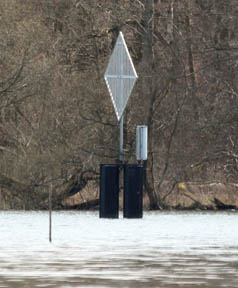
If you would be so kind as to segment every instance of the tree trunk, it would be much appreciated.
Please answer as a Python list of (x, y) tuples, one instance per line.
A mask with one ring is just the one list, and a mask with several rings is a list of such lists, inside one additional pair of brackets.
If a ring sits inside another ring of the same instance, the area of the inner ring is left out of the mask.
[(154, 90), (155, 83), (154, 75), (154, 69), (153, 65), (154, 61), (153, 40), (153, 36), (154, 26), (153, 24), (154, 20), (154, 0), (144, 1), (144, 12), (142, 18), (142, 25), (143, 29), (142, 34), (142, 60), (144, 72), (146, 74), (143, 80), (143, 90), (144, 96), (146, 95), (145, 99), (147, 99), (148, 104), (144, 104), (147, 106), (147, 112), (146, 121), (148, 128), (148, 159), (145, 163), (145, 172), (144, 186), (150, 202), (150, 209), (160, 209), (160, 206), (158, 202), (158, 197), (154, 188), (153, 160), (153, 132), (152, 134), (153, 126), (153, 109), (156, 98), (156, 94)]

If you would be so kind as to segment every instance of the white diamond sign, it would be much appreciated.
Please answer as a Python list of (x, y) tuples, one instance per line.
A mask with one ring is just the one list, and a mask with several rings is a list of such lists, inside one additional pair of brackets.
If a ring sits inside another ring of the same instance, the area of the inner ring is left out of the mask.
[(131, 94), (133, 88), (137, 79), (137, 75), (125, 41), (121, 31), (118, 37), (112, 54), (109, 61), (104, 77), (111, 97), (118, 121), (120, 121), (129, 98)]

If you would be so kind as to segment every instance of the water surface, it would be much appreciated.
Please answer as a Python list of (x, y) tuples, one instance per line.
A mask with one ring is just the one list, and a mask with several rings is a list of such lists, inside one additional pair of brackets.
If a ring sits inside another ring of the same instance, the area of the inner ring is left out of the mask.
[(7, 287), (113, 287), (159, 287), (163, 288), (184, 287), (238, 287), (238, 212), (144, 212), (144, 219), (98, 219), (98, 212), (53, 212), (53, 223), (52, 244), (48, 240), (48, 212), (23, 212), (5, 211), (0, 213), (0, 288)]

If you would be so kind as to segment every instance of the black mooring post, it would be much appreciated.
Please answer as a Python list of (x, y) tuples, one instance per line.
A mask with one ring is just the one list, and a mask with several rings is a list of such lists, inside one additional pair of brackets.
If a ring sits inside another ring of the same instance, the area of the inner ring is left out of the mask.
[(118, 218), (119, 216), (119, 168), (120, 166), (116, 164), (104, 164), (100, 165), (100, 206), (99, 217), (102, 218)]
[(143, 173), (144, 173), (142, 165), (132, 164), (125, 164), (124, 167), (124, 202), (123, 200), (124, 205), (123, 214), (125, 218), (142, 218), (143, 216)]

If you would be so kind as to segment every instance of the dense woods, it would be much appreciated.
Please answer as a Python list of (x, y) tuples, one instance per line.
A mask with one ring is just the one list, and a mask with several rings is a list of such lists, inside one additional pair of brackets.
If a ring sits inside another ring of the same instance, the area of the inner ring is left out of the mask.
[(53, 188), (54, 208), (60, 208), (64, 199), (84, 189), (98, 195), (99, 163), (116, 163), (119, 153), (119, 127), (103, 77), (110, 56), (119, 31), (123, 32), (139, 78), (128, 103), (125, 115), (125, 155), (127, 163), (135, 163), (135, 131), (137, 125), (149, 125), (148, 159), (145, 164), (146, 170), (145, 189), (152, 209), (163, 208), (165, 199), (178, 183), (186, 181), (236, 183), (238, 168), (238, 90), (237, 82), (238, 46), (238, 12), (237, 1), (209, 0), (122, 0), (116, 1), (94, 0), (0, 0), (0, 190), (0, 208), (5, 209), (13, 208), (34, 209), (47, 207), (48, 190)]

